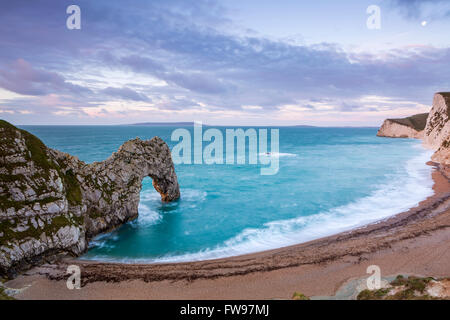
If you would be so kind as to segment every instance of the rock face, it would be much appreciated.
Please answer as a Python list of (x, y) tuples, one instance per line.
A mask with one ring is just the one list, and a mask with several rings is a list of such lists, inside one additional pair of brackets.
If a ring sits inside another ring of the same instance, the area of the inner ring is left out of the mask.
[(449, 121), (450, 115), (450, 92), (443, 92), (434, 94), (433, 104), (429, 114), (420, 114), (410, 117), (402, 119), (386, 119), (376, 135), (386, 137), (398, 137), (419, 138), (423, 139), (424, 146), (436, 150), (432, 157), (432, 160), (444, 166), (450, 166), (450, 125)]
[(450, 165), (450, 125), (449, 121), (450, 113), (450, 93), (438, 93), (434, 95), (433, 104), (426, 126), (425, 130), (424, 145), (428, 147), (436, 150), (435, 154), (432, 156), (432, 160), (445, 165)]
[(400, 138), (414, 138), (419, 139), (423, 138), (423, 131), (425, 127), (428, 115), (427, 112), (423, 114), (418, 114), (407, 118), (397, 119), (389, 119), (385, 120), (383, 124), (379, 130), (377, 136), (385, 137)]
[(180, 198), (179, 188), (169, 148), (165, 142), (158, 137), (145, 141), (136, 138), (125, 143), (105, 161), (87, 164), (68, 154), (48, 148), (35, 136), (0, 119), (0, 275), (12, 277), (19, 271), (40, 263), (47, 258), (61, 253), (66, 254), (79, 255), (87, 250), (88, 241), (95, 235), (112, 229), (138, 216), (138, 209), (142, 179), (148, 176), (152, 177), (154, 187), (161, 195), (162, 201), (168, 202)]

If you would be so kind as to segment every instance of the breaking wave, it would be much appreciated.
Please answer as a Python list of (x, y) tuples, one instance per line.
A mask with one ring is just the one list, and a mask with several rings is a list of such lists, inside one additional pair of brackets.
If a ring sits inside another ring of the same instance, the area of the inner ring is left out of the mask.
[(196, 252), (179, 255), (169, 255), (154, 259), (134, 260), (134, 262), (179, 262), (214, 259), (250, 253), (282, 247), (305, 242), (356, 228), (371, 223), (382, 220), (416, 206), (422, 201), (433, 194), (431, 174), (431, 167), (425, 164), (430, 158), (432, 152), (426, 151), (406, 162), (405, 172), (394, 174), (391, 178), (389, 183), (380, 186), (370, 195), (343, 206), (337, 207), (327, 211), (291, 219), (274, 221), (264, 224), (262, 228), (247, 228), (234, 237), (215, 247)]

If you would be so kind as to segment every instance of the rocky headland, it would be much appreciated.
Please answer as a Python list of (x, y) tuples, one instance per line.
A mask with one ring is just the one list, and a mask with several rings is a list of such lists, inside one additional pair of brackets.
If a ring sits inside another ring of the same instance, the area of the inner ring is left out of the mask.
[[(6, 283), (4, 287), (19, 288), (15, 297), (21, 299), (139, 299), (269, 299), (290, 298), (296, 290), (308, 296), (328, 296), (335, 293), (340, 286), (355, 278), (367, 280), (367, 266), (378, 265), (385, 276), (403, 274), (449, 278), (448, 267), (450, 263), (448, 248), (450, 221), (450, 180), (445, 175), (448, 162), (448, 111), (450, 94), (440, 93), (435, 95), (433, 106), (422, 130), (415, 130), (421, 133), (426, 145), (437, 150), (433, 157), (435, 168), (432, 173), (434, 194), (415, 207), (379, 222), (335, 235), (288, 247), (246, 255), (214, 260), (179, 263), (155, 264), (128, 264), (85, 261), (69, 258), (35, 268)], [(69, 156), (45, 148), (59, 169), (54, 173), (61, 177), (61, 197), (67, 199), (66, 206), (72, 208), (73, 197), (87, 205), (78, 216), (70, 212), (52, 214), (44, 213), (43, 216), (75, 220), (82, 216), (84, 221), (73, 223), (84, 242), (70, 241), (62, 250), (57, 247), (54, 239), (64, 237), (70, 228), (63, 232), (55, 220), (44, 226), (51, 229), (44, 235), (52, 234), (52, 250), (72, 253), (76, 257), (81, 242), (85, 247), (90, 234), (107, 230), (111, 221), (115, 219), (119, 225), (121, 219), (106, 211), (91, 211), (86, 208), (99, 206), (101, 201), (88, 200), (87, 194), (94, 194), (93, 190), (99, 190), (101, 194), (109, 194), (100, 189), (99, 176), (106, 177), (93, 169), (97, 164), (86, 165), (76, 160), (81, 168), (70, 166), (78, 181), (80, 192), (72, 184), (65, 161), (58, 160), (52, 153), (61, 154), (62, 160)], [(24, 232), (34, 231), (31, 217), (43, 219), (37, 213), (28, 217), (22, 210), (22, 216), (14, 217), (15, 224), (12, 230), (12, 241), (6, 241), (4, 236), (0, 234), (0, 247), (5, 242), (10, 249), (15, 247), (8, 243), (18, 243), (20, 253), (20, 245), (37, 243), (34, 236), (26, 238)], [(76, 263), (82, 270), (82, 290), (66, 290), (67, 266)], [(27, 263), (44, 255), (36, 253), (27, 258), (3, 260), (16, 263), (4, 266), (3, 271), (15, 272), (20, 263)], [(178, 196), (178, 191), (171, 193), (166, 190), (179, 190), (176, 181), (169, 184), (165, 191), (160, 188), (165, 184), (156, 179), (157, 186), (167, 201)], [(5, 196), (5, 186), (13, 185), (2, 177), (0, 195)], [(21, 161), (7, 158), (1, 148), (2, 165), (7, 160), (12, 163)], [(18, 232), (19, 222), (31, 228), (26, 231)], [(6, 229), (4, 214), (1, 210), (2, 221), (0, 232)], [(132, 179), (121, 178), (119, 189)], [(96, 183), (87, 182), (86, 172), (91, 172), (91, 177)], [(151, 143), (147, 142), (128, 142), (130, 146)], [(115, 159), (114, 155), (103, 163), (107, 168), (110, 159)], [(26, 162), (34, 162), (29, 154)], [(157, 159), (165, 159), (171, 164), (167, 157), (162, 156)], [(390, 136), (386, 129), (384, 135)], [(27, 134), (19, 130), (20, 135)]]
[(425, 129), (428, 113), (424, 113), (411, 116), (411, 117), (395, 119), (386, 119), (379, 130), (377, 136), (383, 137), (402, 138), (414, 138), (418, 139), (423, 138), (423, 130)]
[(432, 107), (429, 113), (419, 114), (410, 117), (399, 119), (386, 119), (376, 135), (383, 137), (402, 138), (413, 138), (422, 139), (425, 147), (436, 150), (431, 159), (445, 168), (450, 165), (450, 123), (448, 122), (450, 115), (450, 92), (441, 92), (434, 95)]
[[(87, 261), (69, 258), (35, 268), (2, 285), (18, 299), (291, 299), (293, 291), (317, 298), (341, 298), (343, 292), (345, 300), (350, 293), (355, 297), (361, 290), (359, 283), (366, 283), (368, 266), (378, 265), (386, 279), (398, 274), (449, 279), (450, 257), (447, 253), (450, 239), (450, 179), (445, 175), (448, 131), (448, 94), (436, 94), (431, 111), (421, 132), (424, 140), (437, 151), (432, 158), (442, 164), (435, 163), (432, 173), (434, 194), (415, 207), (384, 220), (356, 229), (304, 243), (278, 249), (222, 259), (180, 263), (150, 264), (128, 264)], [(77, 264), (82, 272), (82, 290), (68, 290), (66, 285), (68, 265)], [(88, 239), (89, 230), (98, 230), (85, 221), (92, 221), (87, 210), (81, 215), (85, 218), (80, 232), (85, 232), (83, 239)], [(392, 293), (409, 292), (408, 282), (392, 289)], [(63, 193), (78, 194), (72, 191), (71, 184), (62, 179)], [(86, 200), (83, 191), (86, 183), (82, 182), (80, 198), (94, 208), (96, 203)], [(85, 173), (77, 174), (84, 182)], [(58, 168), (64, 168), (64, 164), (58, 164)], [(27, 222), (26, 218), (15, 219)], [(359, 285), (350, 291), (354, 284)], [(110, 216), (104, 211), (103, 216)], [(68, 200), (67, 206), (72, 206)], [(27, 240), (13, 240), (18, 242)]]
[(437, 151), (432, 155), (432, 160), (446, 166), (450, 166), (450, 125), (449, 121), (450, 113), (450, 92), (438, 93), (434, 96), (432, 109), (431, 109), (424, 132), (424, 145)]
[(17, 128), (6, 121), (0, 120), (0, 276), (13, 277), (20, 271), (41, 263), (60, 254), (80, 255), (87, 250), (89, 240), (97, 234), (111, 230), (138, 216), (138, 208), (143, 177), (152, 177), (154, 187), (161, 195), (162, 201), (167, 202), (178, 199), (180, 195), (178, 182), (171, 156), (170, 148), (158, 136), (144, 142), (138, 138), (126, 142), (105, 161), (88, 164), (71, 155), (46, 147), (38, 138), (26, 131)]

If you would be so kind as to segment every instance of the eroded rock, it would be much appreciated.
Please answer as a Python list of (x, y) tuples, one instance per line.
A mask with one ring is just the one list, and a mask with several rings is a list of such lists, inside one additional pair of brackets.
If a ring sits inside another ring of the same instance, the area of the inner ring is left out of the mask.
[(432, 108), (428, 114), (419, 114), (411, 117), (400, 119), (386, 119), (376, 135), (386, 137), (417, 138), (423, 139), (424, 146), (436, 150), (432, 157), (433, 161), (440, 164), (444, 168), (450, 167), (450, 125), (449, 121), (450, 115), (450, 92), (441, 92), (434, 95)]
[(168, 202), (178, 199), (180, 195), (178, 183), (169, 148), (165, 142), (158, 137), (145, 141), (138, 138), (126, 142), (105, 161), (87, 164), (68, 154), (48, 148), (35, 136), (0, 119), (0, 274), (11, 277), (21, 270), (40, 263), (48, 257), (63, 253), (68, 253), (76, 256), (86, 251), (89, 240), (96, 235), (114, 228), (137, 217), (142, 181), (147, 176), (151, 177), (156, 190), (161, 194), (162, 201)]
[(385, 120), (378, 132), (377, 136), (385, 137), (400, 138), (414, 138), (419, 139), (423, 138), (423, 131), (425, 127), (428, 114), (424, 113), (425, 114), (418, 114), (410, 117), (399, 119), (389, 119)]
[(450, 165), (450, 125), (449, 121), (450, 113), (450, 93), (436, 93), (433, 100), (433, 104), (425, 129), (425, 133), (424, 142), (425, 146), (432, 148), (436, 151), (432, 157), (433, 161), (446, 165)]

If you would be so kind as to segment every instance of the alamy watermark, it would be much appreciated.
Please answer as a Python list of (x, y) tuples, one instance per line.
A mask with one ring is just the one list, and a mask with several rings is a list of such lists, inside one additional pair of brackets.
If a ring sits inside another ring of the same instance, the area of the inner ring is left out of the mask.
[(67, 7), (66, 12), (69, 16), (66, 21), (66, 27), (70, 30), (79, 29), (77, 30), (81, 29), (81, 10), (79, 6), (77, 5), (71, 5)]
[(75, 265), (69, 265), (67, 268), (66, 273), (70, 275), (66, 281), (66, 285), (69, 290), (80, 289), (81, 289), (81, 270), (79, 266)]
[(368, 277), (366, 281), (367, 288), (370, 290), (377, 290), (381, 288), (381, 270), (379, 266), (377, 265), (371, 265), (367, 267), (366, 272), (367, 273), (372, 275)]
[(367, 19), (366, 24), (367, 28), (371, 30), (377, 30), (381, 29), (381, 9), (379, 6), (375, 5), (371, 5), (367, 7), (366, 13), (370, 15)]
[[(224, 140), (223, 131), (216, 128), (209, 128), (203, 131), (203, 127), (201, 122), (195, 122), (193, 130), (193, 138), (190, 131), (184, 128), (179, 128), (173, 131), (170, 139), (179, 143), (172, 148), (172, 159), (175, 164), (222, 164), (231, 165), (236, 164), (241, 165), (247, 163), (248, 158), (248, 165), (262, 165), (260, 171), (261, 175), (274, 175), (278, 173), (279, 169), (279, 129), (247, 128), (225, 129), (225, 151), (224, 148)], [(268, 144), (269, 130), (270, 132), (270, 151), (268, 148)], [(209, 142), (205, 147), (202, 142)]]
[[(70, 14), (69, 15), (66, 20), (66, 27), (70, 30), (77, 30), (81, 29), (81, 8), (77, 5), (69, 5), (66, 10), (66, 14)], [(381, 8), (377, 5), (371, 5), (367, 7), (366, 12), (369, 16), (367, 19), (366, 24), (367, 28), (373, 30), (377, 30), (381, 29)], [(426, 26), (427, 21), (422, 22), (422, 26)]]

